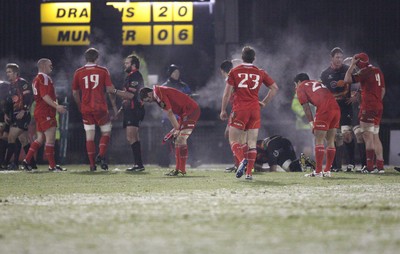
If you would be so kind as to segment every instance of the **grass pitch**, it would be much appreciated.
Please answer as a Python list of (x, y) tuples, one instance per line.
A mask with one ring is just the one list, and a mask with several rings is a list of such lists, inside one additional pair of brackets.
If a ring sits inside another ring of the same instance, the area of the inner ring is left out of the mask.
[(224, 173), (222, 166), (211, 166), (189, 171), (186, 177), (167, 177), (163, 175), (167, 170), (149, 166), (143, 173), (129, 173), (119, 170), (87, 172), (87, 166), (68, 165), (68, 172), (54, 173), (43, 171), (32, 173), (21, 172), (11, 173), (0, 172), (0, 253), (242, 253), (398, 253), (400, 246), (400, 174), (390, 169), (383, 175), (366, 175), (354, 173), (335, 173), (331, 179), (304, 178), (303, 173), (256, 173), (252, 182), (236, 179), (233, 173)]

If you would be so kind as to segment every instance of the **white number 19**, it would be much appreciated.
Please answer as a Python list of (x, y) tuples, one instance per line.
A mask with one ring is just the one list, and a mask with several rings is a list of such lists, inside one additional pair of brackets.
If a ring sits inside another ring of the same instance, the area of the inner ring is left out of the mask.
[(97, 74), (90, 74), (92, 75), (83, 77), (83, 79), (85, 82), (85, 89), (89, 89), (89, 80), (92, 83), (94, 83), (93, 87), (90, 89), (95, 89), (99, 84), (99, 75)]

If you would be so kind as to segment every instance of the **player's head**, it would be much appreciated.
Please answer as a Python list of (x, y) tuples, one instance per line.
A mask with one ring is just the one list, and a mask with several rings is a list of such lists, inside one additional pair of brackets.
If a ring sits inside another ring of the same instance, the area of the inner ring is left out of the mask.
[(13, 81), (16, 80), (19, 76), (20, 70), (19, 66), (15, 63), (8, 63), (6, 66), (6, 74), (9, 81)]
[(264, 140), (257, 140), (256, 145), (257, 152), (258, 151), (266, 150), (265, 149), (265, 145)]
[(337, 47), (336, 47), (332, 49), (330, 53), (331, 57), (331, 62), (334, 67), (338, 68), (342, 66), (343, 62), (343, 50), (341, 48)]
[(233, 67), (233, 66), (232, 62), (228, 60), (225, 60), (221, 63), (220, 68), (220, 69), (222, 72), (227, 74)]
[(354, 56), (356, 60), (358, 60), (356, 64), (356, 66), (360, 68), (361, 69), (367, 67), (369, 64), (369, 58), (367, 54), (365, 53), (359, 53)]
[(124, 62), (125, 67), (125, 71), (129, 73), (133, 70), (135, 69), (139, 69), (140, 67), (140, 61), (138, 57), (136, 55), (132, 54), (127, 57), (126, 58)]
[(253, 63), (255, 59), (255, 51), (252, 47), (248, 46), (244, 46), (242, 50), (242, 59), (244, 63)]
[(94, 63), (96, 62), (99, 56), (99, 51), (97, 49), (93, 48), (90, 48), (86, 50), (84, 55), (87, 62)]
[(43, 59), (38, 60), (37, 65), (39, 72), (46, 73), (44, 74), (49, 74), (51, 73), (53, 68), (51, 60), (46, 58), (41, 58)]
[(294, 84), (295, 82), (296, 86), (300, 83), (306, 80), (310, 80), (310, 79), (307, 73), (300, 73), (296, 75), (294, 79)]
[(144, 102), (152, 102), (154, 101), (153, 90), (153, 89), (146, 87), (142, 88), (141, 88), (139, 92), (140, 99)]
[(180, 70), (179, 66), (175, 65), (176, 64), (172, 64), (168, 67), (167, 71), (168, 77), (173, 79), (175, 80), (179, 80), (180, 76)]

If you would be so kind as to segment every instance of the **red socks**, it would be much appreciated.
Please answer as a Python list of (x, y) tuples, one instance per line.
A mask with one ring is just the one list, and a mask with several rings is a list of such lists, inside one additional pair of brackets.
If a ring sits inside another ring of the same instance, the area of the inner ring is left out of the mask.
[(378, 169), (379, 170), (383, 170), (384, 165), (384, 161), (382, 160), (376, 160), (376, 165)]
[(315, 148), (316, 167), (316, 173), (318, 173), (322, 172), (322, 167), (324, 156), (325, 150), (324, 145), (316, 145)]
[(243, 149), (243, 145), (235, 142), (234, 141), (231, 145), (231, 149), (234, 155), (240, 163), (243, 160), (244, 156)]
[(326, 150), (327, 155), (326, 156), (326, 166), (324, 171), (326, 172), (330, 171), (330, 169), (332, 165), (333, 161), (335, 157), (336, 149), (335, 147), (328, 147)]
[(50, 144), (46, 143), (45, 146), (45, 154), (48, 160), (50, 168), (52, 169), (55, 168), (56, 164), (55, 165), (54, 150), (54, 144)]
[(366, 161), (368, 171), (372, 171), (373, 169), (374, 163), (374, 159), (375, 153), (373, 149), (369, 149), (371, 150), (366, 150), (366, 157), (367, 163)]
[(246, 173), (248, 175), (252, 175), (252, 170), (254, 166), (257, 154), (257, 152), (255, 148), (254, 148), (247, 150), (246, 156), (248, 161)]
[(86, 141), (86, 147), (89, 160), (91, 168), (92, 167), (96, 166), (95, 165), (95, 151), (96, 153), (95, 142), (92, 140), (88, 141)]
[(176, 169), (182, 172), (186, 172), (186, 162), (188, 155), (188, 146), (186, 145), (180, 145), (175, 147), (176, 166)]
[(99, 144), (99, 156), (103, 157), (104, 159), (107, 149), (110, 138), (110, 136), (108, 135), (104, 135), (102, 136), (101, 136)]
[(26, 162), (29, 163), (30, 163), (31, 160), (38, 149), (40, 148), (41, 144), (35, 140), (31, 145), (27, 154), (25, 158)]

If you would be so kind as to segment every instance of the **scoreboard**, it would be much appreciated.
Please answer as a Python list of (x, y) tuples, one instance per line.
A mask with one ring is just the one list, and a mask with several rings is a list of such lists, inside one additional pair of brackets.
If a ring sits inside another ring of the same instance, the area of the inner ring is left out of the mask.
[[(184, 1), (162, 2), (155, 1), (149, 2), (116, 2), (110, 1), (105, 4), (113, 7), (120, 12), (122, 20), (122, 46), (135, 45), (193, 45), (195, 40), (194, 21), (198, 17), (194, 17), (196, 5), (193, 1)], [(42, 46), (84, 46), (90, 44), (91, 22), (92, 13), (91, 2), (43, 2), (40, 6), (41, 42)]]

